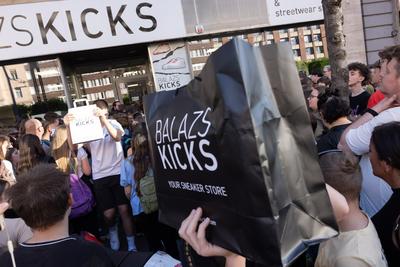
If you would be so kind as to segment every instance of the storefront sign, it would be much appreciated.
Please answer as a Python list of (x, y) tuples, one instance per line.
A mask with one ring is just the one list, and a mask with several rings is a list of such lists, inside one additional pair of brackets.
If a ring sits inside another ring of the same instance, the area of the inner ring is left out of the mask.
[(156, 91), (173, 90), (184, 86), (190, 82), (192, 78), (191, 69), (191, 63), (186, 44), (183, 42), (170, 42), (166, 43), (160, 43), (149, 46), (149, 55), (152, 65), (153, 74), (155, 81)]
[(70, 0), (68, 1), (56, 1), (17, 5), (4, 6), (0, 7), (0, 60), (7, 60), (30, 57), (117, 46), (161, 40), (172, 39), (185, 36), (185, 31), (181, 0), (158, 1), (154, 0), (132, 0), (128, 1), (118, 0), (108, 0), (82, 1)]
[[(323, 20), (323, 13), (321, 0), (306, 0), (302, 1), (284, 0), (238, 0), (235, 5), (230, 5), (230, 0), (197, 1), (187, 0), (132, 0), (128, 1), (118, 0), (101, 0), (91, 1), (65, 0), (3, 6), (0, 6), (0, 61), (9, 60), (111, 47), (141, 43), (159, 42), (187, 37), (233, 31)], [(226, 9), (227, 4), (230, 8)]]
[(322, 4), (320, 0), (304, 0), (300, 1), (286, 0), (267, 0), (267, 6), (269, 21), (270, 25), (281, 25), (298, 23), (310, 21), (324, 20)]

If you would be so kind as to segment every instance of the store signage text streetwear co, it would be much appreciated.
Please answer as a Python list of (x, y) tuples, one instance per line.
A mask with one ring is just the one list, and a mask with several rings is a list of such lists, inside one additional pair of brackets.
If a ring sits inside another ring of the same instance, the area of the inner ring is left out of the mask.
[(321, 1), (313, 0), (291, 1), (293, 0), (267, 0), (267, 6), (269, 22), (270, 25), (282, 25), (287, 24), (300, 23), (306, 21), (315, 21), (324, 19), (323, 13), (323, 9)]
[(165, 43), (160, 43), (149, 46), (148, 50), (153, 72), (155, 83), (156, 91), (171, 90), (177, 89), (189, 83), (192, 79), (190, 58), (188, 52), (185, 42), (169, 42)]
[(235, 38), (211, 55), (201, 74), (186, 86), (177, 90), (154, 93), (145, 97), (145, 112), (148, 125), (159, 207), (160, 219), (165, 223), (177, 228), (192, 209), (200, 206), (211, 220), (209, 235), (210, 241), (270, 267), (287, 265), (313, 242), (334, 236), (337, 228), (318, 162), (304, 99), (290, 47), (284, 44), (261, 47), (253, 47)]
[(75, 144), (83, 143), (101, 139), (103, 138), (103, 130), (101, 124), (100, 119), (94, 115), (94, 111), (96, 107), (95, 105), (86, 106), (71, 108), (67, 111), (74, 116), (74, 120), (70, 124), (70, 128), (72, 143)]

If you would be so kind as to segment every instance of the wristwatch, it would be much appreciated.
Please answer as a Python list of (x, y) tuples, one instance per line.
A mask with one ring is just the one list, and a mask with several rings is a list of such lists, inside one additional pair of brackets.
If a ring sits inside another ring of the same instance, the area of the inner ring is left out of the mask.
[(379, 113), (372, 109), (368, 108), (366, 111), (366, 112), (371, 114), (372, 116), (377, 117), (375, 116), (379, 115)]

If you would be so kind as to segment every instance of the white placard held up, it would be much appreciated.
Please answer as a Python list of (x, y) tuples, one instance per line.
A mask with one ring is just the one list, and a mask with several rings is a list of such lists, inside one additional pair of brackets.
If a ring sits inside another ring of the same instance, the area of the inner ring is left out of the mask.
[(74, 120), (70, 122), (70, 128), (72, 143), (75, 144), (88, 142), (101, 139), (103, 138), (103, 130), (99, 118), (94, 115), (94, 111), (96, 107), (95, 105), (88, 105), (90, 106), (85, 106), (73, 108), (69, 109), (68, 113), (74, 114)]

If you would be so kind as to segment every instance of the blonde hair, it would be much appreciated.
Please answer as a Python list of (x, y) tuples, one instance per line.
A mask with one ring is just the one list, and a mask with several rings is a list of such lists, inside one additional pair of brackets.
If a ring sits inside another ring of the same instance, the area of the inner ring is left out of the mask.
[[(60, 125), (62, 126), (57, 127), (54, 137), (52, 141), (52, 154), (54, 158), (59, 169), (66, 173), (76, 172), (77, 161), (75, 156), (73, 152), (70, 148), (68, 142), (68, 130), (65, 125)], [(71, 165), (73, 166), (71, 169)]]
[(4, 160), (6, 156), (7, 155), (3, 154), (3, 152), (1, 148), (1, 147), (5, 142), (10, 143), (11, 143), (9, 137), (4, 135), (0, 135), (0, 160)]

